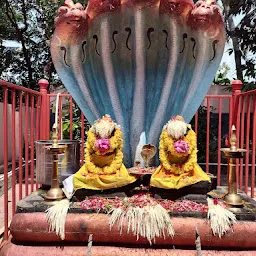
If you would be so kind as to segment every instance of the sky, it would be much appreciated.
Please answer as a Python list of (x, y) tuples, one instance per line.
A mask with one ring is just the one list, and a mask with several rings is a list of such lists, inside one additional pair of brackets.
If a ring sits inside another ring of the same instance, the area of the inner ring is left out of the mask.
[[(230, 68), (230, 69), (227, 75), (230, 80), (234, 80), (232, 79), (236, 78), (236, 72), (235, 59), (234, 54), (233, 52), (230, 56), (228, 53), (228, 49), (233, 48), (231, 42), (228, 43), (227, 42), (224, 51), (224, 52), (221, 63), (226, 63)], [(234, 18), (234, 25), (237, 26), (243, 17), (243, 15), (236, 15)]]
[(221, 65), (224, 63), (227, 64), (230, 68), (230, 69), (227, 75), (230, 80), (234, 80), (232, 79), (236, 78), (236, 71), (235, 62), (235, 58), (233, 52), (230, 56), (228, 53), (228, 49), (232, 46), (226, 43), (225, 50), (224, 48), (224, 52), (221, 62), (220, 66)]

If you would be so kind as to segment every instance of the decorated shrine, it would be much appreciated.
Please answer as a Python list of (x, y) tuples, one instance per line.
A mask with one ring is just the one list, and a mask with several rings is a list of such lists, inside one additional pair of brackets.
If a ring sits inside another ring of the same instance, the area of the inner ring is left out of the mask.
[[(6, 245), (4, 255), (93, 255), (203, 255), (207, 253), (216, 256), (221, 249), (221, 255), (254, 255), (256, 248), (254, 241), (256, 212), (254, 200), (237, 191), (235, 172), (236, 159), (242, 158), (245, 151), (236, 147), (236, 130), (233, 125), (230, 135), (230, 148), (221, 149), (230, 162), (228, 187), (216, 187), (216, 178), (203, 170), (198, 163), (197, 135), (189, 123), (203, 100), (213, 80), (223, 54), (225, 43), (225, 29), (220, 9), (214, 0), (202, 0), (195, 3), (191, 0), (90, 0), (86, 9), (82, 4), (67, 0), (64, 6), (59, 7), (55, 20), (55, 29), (51, 42), (52, 60), (63, 83), (90, 123), (85, 146), (85, 163), (74, 169), (64, 180), (60, 180), (59, 164), (65, 164), (65, 158), (60, 158), (68, 149), (67, 143), (58, 141), (58, 121), (55, 120), (52, 139), (43, 149), (53, 160), (50, 182), (42, 182), (42, 187), (18, 203), (17, 210), (10, 227), (13, 240)], [(37, 180), (44, 170), (38, 167)]]

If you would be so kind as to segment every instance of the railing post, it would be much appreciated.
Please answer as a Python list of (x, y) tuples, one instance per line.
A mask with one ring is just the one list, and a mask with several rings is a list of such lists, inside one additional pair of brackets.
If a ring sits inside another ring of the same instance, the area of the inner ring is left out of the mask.
[(48, 110), (49, 110), (47, 94), (49, 86), (49, 84), (48, 80), (44, 79), (40, 79), (39, 82), (39, 86), (41, 94), (42, 94), (41, 99), (40, 119), (40, 126), (39, 124), (40, 130), (40, 140), (45, 140), (49, 139), (48, 136), (48, 129), (49, 131), (48, 123), (49, 123), (47, 119), (48, 119)]
[(232, 121), (231, 124), (237, 126), (237, 120), (239, 108), (239, 97), (238, 97), (241, 92), (242, 85), (242, 81), (238, 80), (234, 80), (232, 83), (232, 95), (233, 107), (232, 112), (230, 117)]

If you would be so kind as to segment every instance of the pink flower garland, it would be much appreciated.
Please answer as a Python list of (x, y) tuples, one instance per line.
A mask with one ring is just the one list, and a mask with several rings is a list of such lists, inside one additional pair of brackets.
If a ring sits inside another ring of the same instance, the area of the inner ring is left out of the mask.
[(129, 198), (120, 198), (116, 197), (115, 199), (111, 199), (100, 197), (92, 197), (85, 200), (80, 203), (82, 210), (86, 210), (101, 211), (107, 212), (114, 208), (121, 208), (124, 210), (129, 207), (138, 207), (142, 208), (146, 206), (153, 206), (159, 204), (165, 209), (170, 212), (198, 212), (207, 213), (208, 209), (207, 205), (200, 204), (195, 202), (186, 200), (180, 201), (162, 200), (158, 200), (154, 198), (149, 194), (141, 193), (142, 194), (135, 195)]

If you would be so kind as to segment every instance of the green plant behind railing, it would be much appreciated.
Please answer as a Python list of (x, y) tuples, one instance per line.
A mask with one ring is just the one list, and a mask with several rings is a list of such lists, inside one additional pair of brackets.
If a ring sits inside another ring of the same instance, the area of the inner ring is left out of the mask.
[[(75, 103), (73, 103), (72, 106), (72, 135), (74, 140), (80, 140), (82, 136), (81, 135), (82, 126), (81, 119), (81, 111)], [(63, 110), (63, 116), (62, 127), (63, 139), (70, 139), (70, 115), (69, 110), (67, 111)], [(86, 141), (87, 136), (87, 132), (90, 126), (90, 125), (87, 119), (85, 117), (84, 120), (84, 137)], [(63, 107), (65, 110), (65, 105), (63, 105)], [(69, 102), (68, 105), (69, 107)]]

